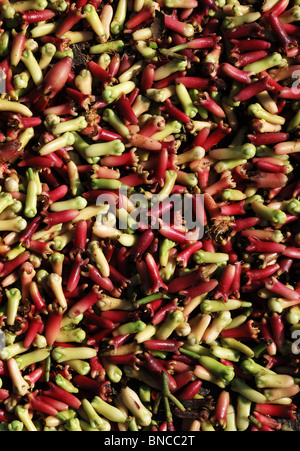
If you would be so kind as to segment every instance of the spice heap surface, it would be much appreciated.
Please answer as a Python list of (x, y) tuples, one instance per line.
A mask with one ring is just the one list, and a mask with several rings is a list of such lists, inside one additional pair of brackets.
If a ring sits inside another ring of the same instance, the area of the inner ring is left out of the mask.
[(1, 71), (0, 126), (1, 191), (0, 196), (0, 340), (0, 430), (7, 431), (279, 431), (294, 428), (299, 405), (300, 263), (299, 100), (300, 0), (231, 1), (221, 0), (120, 0), (111, 2), (104, 0), (1, 0), (0, 67)]

